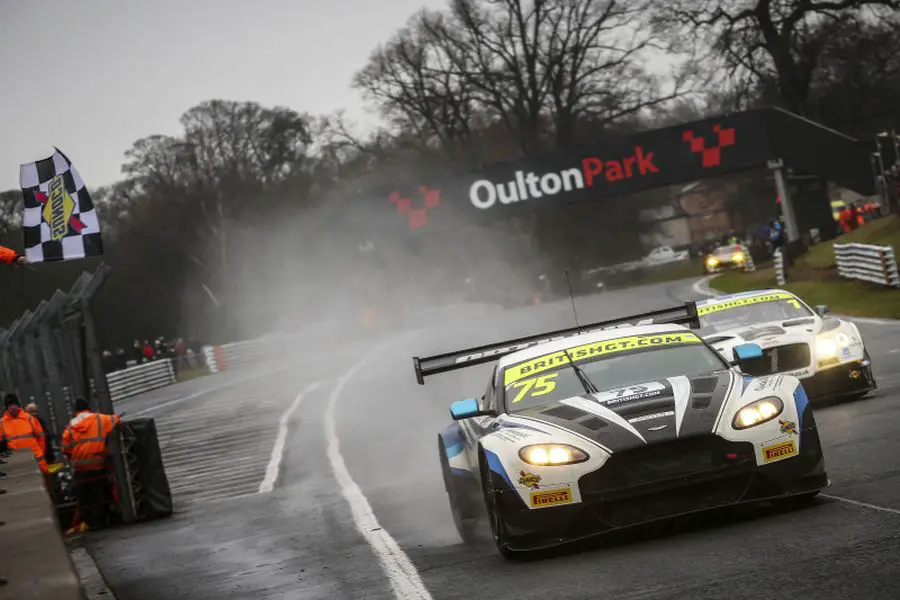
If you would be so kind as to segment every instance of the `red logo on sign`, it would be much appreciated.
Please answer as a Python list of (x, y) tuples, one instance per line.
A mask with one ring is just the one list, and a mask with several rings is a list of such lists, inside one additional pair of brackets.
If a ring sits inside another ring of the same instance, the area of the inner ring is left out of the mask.
[[(84, 223), (76, 216), (74, 215), (69, 218), (68, 224), (76, 233), (80, 233), (85, 227)], [(42, 192), (38, 191), (34, 193), (35, 199), (40, 203), (45, 206), (49, 200), (48, 196)]]
[(723, 129), (718, 123), (711, 128), (718, 136), (718, 141), (715, 147), (707, 148), (704, 138), (695, 136), (692, 130), (685, 131), (682, 135), (684, 141), (689, 142), (692, 153), (702, 153), (702, 164), (703, 168), (717, 166), (721, 163), (721, 152), (722, 148), (735, 144), (735, 132), (734, 128)]
[(426, 225), (428, 210), (437, 206), (440, 201), (440, 189), (430, 189), (426, 186), (420, 186), (418, 191), (424, 201), (424, 206), (420, 208), (413, 208), (411, 198), (403, 197), (397, 192), (390, 193), (389, 200), (396, 205), (396, 209), (399, 214), (407, 215), (409, 228), (414, 229), (420, 228)]

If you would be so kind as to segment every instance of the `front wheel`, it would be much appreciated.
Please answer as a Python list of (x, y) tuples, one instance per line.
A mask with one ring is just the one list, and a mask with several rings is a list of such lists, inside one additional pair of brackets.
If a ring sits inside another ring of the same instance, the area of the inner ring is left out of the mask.
[(473, 543), (476, 538), (474, 525), (476, 520), (465, 510), (469, 503), (467, 497), (462, 493), (458, 484), (450, 469), (449, 462), (443, 442), (439, 435), (438, 439), (441, 469), (445, 487), (450, 505), (451, 513), (457, 530), (464, 543), (469, 544)]
[(492, 482), (491, 471), (483, 457), (480, 462), (482, 481), (482, 486), (485, 504), (493, 540), (498, 551), (504, 558), (509, 559), (517, 558), (517, 553), (510, 548), (506, 531), (505, 522), (503, 518), (502, 511), (498, 501), (497, 494)]

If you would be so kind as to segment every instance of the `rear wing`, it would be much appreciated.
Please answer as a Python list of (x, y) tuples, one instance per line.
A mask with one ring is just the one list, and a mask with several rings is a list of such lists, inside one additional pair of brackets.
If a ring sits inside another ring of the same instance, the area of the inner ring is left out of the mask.
[(424, 377), (494, 361), (502, 357), (533, 346), (575, 335), (600, 330), (651, 324), (679, 324), (695, 329), (700, 327), (696, 303), (691, 301), (678, 306), (560, 330), (533, 335), (428, 357), (413, 357), (416, 380), (420, 385), (424, 385)]

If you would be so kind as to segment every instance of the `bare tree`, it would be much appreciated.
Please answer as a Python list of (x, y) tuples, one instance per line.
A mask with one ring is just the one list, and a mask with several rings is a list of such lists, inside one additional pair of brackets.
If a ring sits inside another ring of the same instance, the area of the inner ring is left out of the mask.
[(776, 92), (787, 109), (802, 115), (809, 115), (810, 86), (823, 49), (841, 20), (867, 11), (869, 15), (882, 16), (900, 7), (900, 0), (669, 0), (655, 4), (654, 19), (656, 29), (667, 34), (674, 47), (683, 48), (686, 40), (700, 42), (709, 52), (709, 58), (720, 62), (737, 95), (745, 102), (762, 88)]
[(644, 67), (655, 45), (653, 37), (642, 24), (645, 2), (634, 0), (453, 0), (449, 13), (422, 13), (390, 43), (375, 53), (367, 67), (357, 75), (356, 83), (389, 114), (399, 115), (420, 130), (424, 125), (438, 139), (473, 139), (473, 122), (486, 128), (499, 123), (514, 137), (519, 152), (525, 155), (575, 142), (582, 121), (604, 125), (675, 98), (686, 91), (686, 78), (675, 76), (664, 90)]
[(433, 30), (442, 27), (446, 16), (437, 12), (421, 11), (386, 44), (373, 52), (367, 65), (354, 76), (353, 84), (369, 98), (377, 102), (383, 116), (400, 131), (414, 132), (422, 146), (439, 147), (448, 153), (450, 159), (456, 158), (470, 135), (476, 108), (472, 91), (459, 67), (467, 67), (467, 58), (434, 37)]
[(900, 122), (900, 38), (896, 35), (900, 25), (900, 16), (894, 14), (894, 18), (876, 22), (864, 19), (843, 19), (834, 30), (822, 54), (821, 65), (814, 75), (811, 88), (811, 108), (814, 117), (829, 126), (857, 137), (866, 138), (884, 130), (895, 129)]
[(645, 3), (632, 0), (499, 0), (495, 2), (476, 0), (454, 0), (453, 11), (458, 32), (446, 28), (441, 37), (448, 39), (479, 68), (467, 73), (469, 82), (481, 92), (484, 102), (513, 130), (519, 132), (522, 151), (526, 154), (542, 148), (542, 132), (547, 129), (552, 137), (551, 146), (564, 146), (574, 142), (580, 120), (604, 125), (675, 98), (685, 90), (683, 80), (676, 77), (667, 91), (661, 91), (657, 82), (644, 68), (655, 45), (654, 38), (642, 25)]

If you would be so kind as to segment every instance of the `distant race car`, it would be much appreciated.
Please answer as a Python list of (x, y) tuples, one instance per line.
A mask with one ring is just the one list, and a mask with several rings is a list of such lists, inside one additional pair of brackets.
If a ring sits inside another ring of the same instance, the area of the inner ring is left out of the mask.
[(454, 521), (463, 540), (475, 540), (480, 516), (486, 515), (496, 548), (506, 558), (639, 524), (716, 507), (771, 499), (807, 500), (829, 485), (815, 420), (802, 385), (792, 376), (754, 378), (740, 374), (735, 365), (758, 359), (763, 351), (754, 343), (735, 346), (733, 363), (724, 358), (684, 325), (699, 326), (695, 303), (682, 306), (425, 358), (413, 358), (417, 380), (422, 384), (426, 376), (497, 360), (482, 398), (459, 400), (449, 407), (453, 422), (437, 435), (440, 463)]
[(707, 273), (716, 273), (726, 269), (737, 269), (746, 270), (750, 262), (750, 257), (748, 249), (740, 243), (718, 247), (708, 254), (705, 260), (705, 268)]
[(773, 289), (714, 297), (697, 303), (701, 324), (699, 332), (707, 342), (725, 356), (729, 356), (734, 346), (750, 342), (758, 344), (763, 350), (763, 357), (742, 363), (741, 371), (756, 376), (780, 373), (798, 377), (812, 401), (828, 397), (862, 396), (877, 388), (870, 357), (858, 328), (851, 322), (827, 315), (829, 309), (823, 305), (814, 310), (794, 294), (780, 289)]

